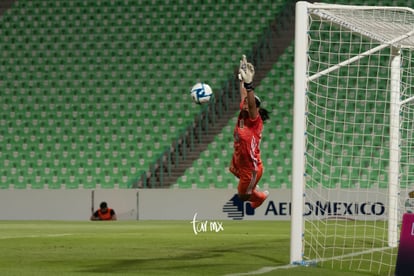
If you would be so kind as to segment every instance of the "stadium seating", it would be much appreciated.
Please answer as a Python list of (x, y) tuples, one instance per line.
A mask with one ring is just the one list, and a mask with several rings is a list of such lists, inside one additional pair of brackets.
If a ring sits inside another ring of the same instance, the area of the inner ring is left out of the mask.
[[(248, 53), (264, 29), (278, 14), (288, 0), (240, 1), (177, 1), (159, 4), (149, 0), (125, 1), (68, 1), (40, 0), (36, 1), (19, 1), (0, 18), (0, 189), (61, 189), (128, 188), (132, 180), (148, 169), (151, 164), (191, 122), (200, 110), (190, 100), (187, 92), (194, 82), (207, 80), (215, 90), (231, 76), (241, 53)], [(262, 154), (266, 169), (261, 183), (269, 188), (291, 187), (291, 169), (293, 90), (293, 46), (290, 46), (273, 67), (257, 89), (264, 102), (264, 107), (272, 111), (270, 122), (265, 125)], [(232, 151), (233, 118), (207, 149), (173, 186), (183, 188), (225, 188), (238, 186), (235, 178), (227, 170)], [(406, 5), (402, 0), (384, 1), (346, 1), (359, 4)], [(378, 176), (374, 171), (364, 175), (363, 179), (374, 179)], [(369, 181), (361, 181), (360, 185), (365, 185)]]
[[(175, 3), (155, 4), (151, 1), (59, 1), (42, 0), (38, 1), (19, 1), (0, 18), (0, 72), (3, 76), (0, 83), (0, 91), (2, 108), (0, 112), (1, 168), (1, 188), (12, 189), (32, 189), (125, 188), (151, 164), (193, 119), (200, 109), (192, 103), (186, 91), (196, 82), (207, 79), (212, 87), (217, 89), (231, 74), (240, 53), (249, 51), (259, 35), (276, 15), (285, 1), (263, 1), (258, 5), (252, 1), (236, 1), (230, 4), (223, 1), (209, 1), (205, 3), (181, 1)], [(245, 24), (246, 17), (252, 24)], [(22, 144), (23, 137), (29, 140)]]

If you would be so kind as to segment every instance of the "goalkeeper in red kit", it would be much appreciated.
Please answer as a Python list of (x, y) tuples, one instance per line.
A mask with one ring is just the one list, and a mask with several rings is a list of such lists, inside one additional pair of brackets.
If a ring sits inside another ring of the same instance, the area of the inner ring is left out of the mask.
[(269, 118), (269, 112), (265, 109), (260, 107), (261, 101), (259, 97), (255, 94), (253, 86), (254, 68), (252, 64), (247, 62), (244, 54), (240, 63), (239, 73), (240, 85), (240, 95), (241, 99), (240, 106), (240, 111), (234, 131), (234, 151), (229, 169), (239, 180), (238, 187), (238, 195), (241, 201), (249, 201), (253, 208), (257, 208), (265, 201), (269, 194), (267, 191), (261, 192), (257, 190), (257, 185), (262, 176), (263, 170), (263, 166), (260, 154), (260, 143), (262, 138), (263, 122)]

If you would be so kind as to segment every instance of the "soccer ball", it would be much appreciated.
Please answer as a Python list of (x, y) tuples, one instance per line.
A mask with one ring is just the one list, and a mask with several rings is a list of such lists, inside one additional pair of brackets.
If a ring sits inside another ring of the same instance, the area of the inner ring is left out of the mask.
[(196, 104), (204, 104), (209, 102), (213, 97), (213, 92), (211, 88), (208, 84), (204, 83), (196, 83), (191, 89), (191, 96), (193, 100)]

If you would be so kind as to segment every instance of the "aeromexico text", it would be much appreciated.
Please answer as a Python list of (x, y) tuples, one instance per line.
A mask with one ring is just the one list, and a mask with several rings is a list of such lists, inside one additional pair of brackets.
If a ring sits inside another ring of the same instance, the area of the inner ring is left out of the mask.
[[(356, 216), (360, 215), (369, 216), (383, 216), (385, 212), (385, 206), (383, 202), (369, 202), (371, 201), (363, 202), (355, 202), (333, 201), (317, 201), (313, 203), (311, 202), (305, 202), (304, 215), (307, 216)], [(279, 202), (269, 201), (266, 207), (265, 212), (265, 216), (291, 216), (291, 202)]]

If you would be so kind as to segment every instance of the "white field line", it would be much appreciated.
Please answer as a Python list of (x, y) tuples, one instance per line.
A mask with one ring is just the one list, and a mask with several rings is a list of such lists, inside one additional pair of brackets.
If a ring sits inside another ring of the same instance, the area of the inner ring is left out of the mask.
[[(223, 275), (226, 276), (237, 276), (254, 275), (258, 275), (270, 272), (276, 270), (293, 268), (298, 266), (300, 265), (288, 264), (287, 265), (271, 267), (263, 267), (257, 270), (248, 272), (229, 274)], [(386, 250), (391, 248), (389, 247), (384, 247), (382, 248), (377, 248), (359, 252), (355, 253), (346, 254), (346, 255), (332, 257), (328, 258), (324, 258), (307, 261), (308, 263), (312, 263), (312, 262), (316, 263), (328, 261), (343, 258), (351, 257), (365, 254)]]
[(28, 235), (10, 236), (2, 236), (1, 235), (0, 240), (9, 239), (27, 238), (49, 238), (56, 237), (69, 236), (73, 234), (67, 233), (63, 233), (61, 234), (44, 234), (32, 235)]
[(292, 267), (296, 267), (296, 265), (289, 264), (287, 265), (272, 267), (263, 267), (255, 271), (247, 272), (243, 273), (227, 274), (224, 276), (234, 276), (253, 275), (257, 275), (267, 273), (276, 270), (294, 268)]

